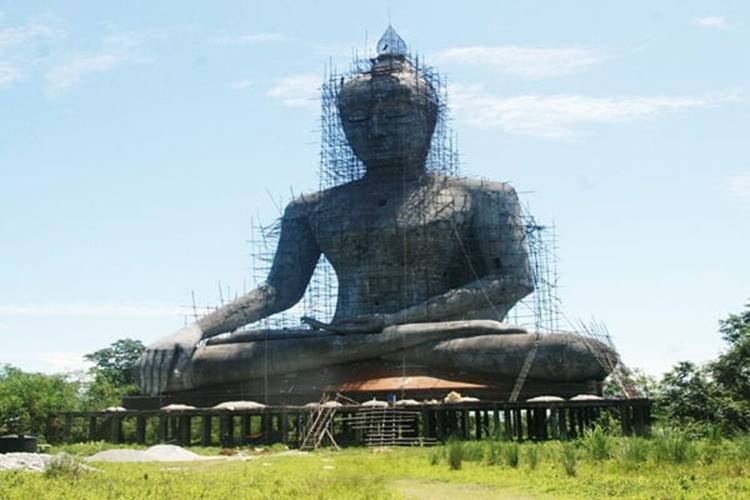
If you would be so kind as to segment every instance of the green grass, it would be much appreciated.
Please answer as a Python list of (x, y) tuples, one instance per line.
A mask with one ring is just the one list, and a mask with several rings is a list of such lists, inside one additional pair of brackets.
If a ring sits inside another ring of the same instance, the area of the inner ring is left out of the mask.
[[(678, 436), (657, 434), (653, 439), (608, 437), (608, 457), (593, 456), (584, 440), (568, 443), (524, 443), (517, 446), (520, 466), (514, 466), (506, 460), (507, 447), (516, 445), (493, 441), (467, 442), (460, 445), (461, 465), (456, 471), (450, 467), (451, 445), (437, 448), (410, 448), (374, 451), (358, 448), (339, 452), (321, 451), (307, 455), (287, 456), (259, 453), (250, 461), (212, 461), (164, 464), (152, 463), (115, 464), (93, 463), (96, 471), (79, 470), (70, 463), (54, 474), (0, 472), (0, 499), (187, 498), (400, 498), (404, 487), (410, 492), (423, 488), (438, 497), (441, 491), (458, 491), (462, 488), (475, 492), (475, 497), (490, 497), (494, 494), (548, 498), (750, 498), (750, 462), (745, 458), (750, 450), (748, 438), (713, 442), (707, 439), (685, 445)], [(104, 445), (90, 444), (64, 448), (71, 453), (85, 449), (99, 451)], [(567, 475), (565, 463), (572, 458), (575, 475)], [(203, 451), (217, 455), (220, 450), (215, 448)]]

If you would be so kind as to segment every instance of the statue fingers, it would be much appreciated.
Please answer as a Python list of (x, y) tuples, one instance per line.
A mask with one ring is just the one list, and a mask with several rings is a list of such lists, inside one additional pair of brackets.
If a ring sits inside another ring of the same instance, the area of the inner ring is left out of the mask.
[(157, 386), (157, 390), (159, 394), (163, 393), (166, 389), (169, 379), (175, 352), (174, 350), (165, 350), (160, 354), (162, 354), (160, 362), (160, 368), (158, 372), (159, 376), (159, 381)]
[(142, 353), (137, 362), (136, 369), (137, 367), (138, 384), (145, 393), (148, 393), (147, 384), (147, 363), (148, 351)]
[(315, 329), (328, 330), (332, 325), (317, 320), (311, 317), (307, 316), (303, 316), (300, 320), (304, 323)]
[(147, 357), (145, 363), (146, 394), (155, 395), (156, 391), (158, 376), (158, 368), (159, 370), (157, 359), (159, 352), (158, 350), (152, 350), (147, 352)]

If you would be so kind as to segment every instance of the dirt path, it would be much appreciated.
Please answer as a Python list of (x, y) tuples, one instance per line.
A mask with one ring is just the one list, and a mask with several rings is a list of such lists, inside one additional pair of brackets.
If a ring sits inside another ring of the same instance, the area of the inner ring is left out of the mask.
[(410, 500), (435, 499), (468, 500), (500, 499), (513, 500), (529, 500), (543, 497), (512, 489), (498, 489), (472, 484), (459, 484), (434, 481), (406, 480), (400, 480), (390, 483), (394, 488), (406, 498)]

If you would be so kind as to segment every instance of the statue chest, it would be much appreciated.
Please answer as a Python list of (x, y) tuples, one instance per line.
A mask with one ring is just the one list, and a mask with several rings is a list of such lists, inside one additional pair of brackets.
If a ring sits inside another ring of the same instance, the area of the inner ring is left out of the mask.
[(402, 273), (404, 265), (416, 270), (423, 269), (430, 274), (439, 273), (459, 251), (468, 231), (471, 212), (470, 204), (466, 198), (442, 191), (425, 189), (402, 194), (383, 191), (379, 193), (366, 193), (333, 203), (322, 205), (311, 221), (319, 246), (340, 275), (356, 270), (359, 275), (370, 272), (381, 275)]

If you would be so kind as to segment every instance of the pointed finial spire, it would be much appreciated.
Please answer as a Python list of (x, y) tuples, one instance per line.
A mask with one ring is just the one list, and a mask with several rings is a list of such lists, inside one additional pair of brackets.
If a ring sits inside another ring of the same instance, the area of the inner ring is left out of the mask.
[(388, 28), (384, 32), (377, 44), (377, 52), (378, 56), (386, 56), (405, 57), (407, 54), (407, 47), (404, 41), (398, 34), (393, 27), (389, 24)]

